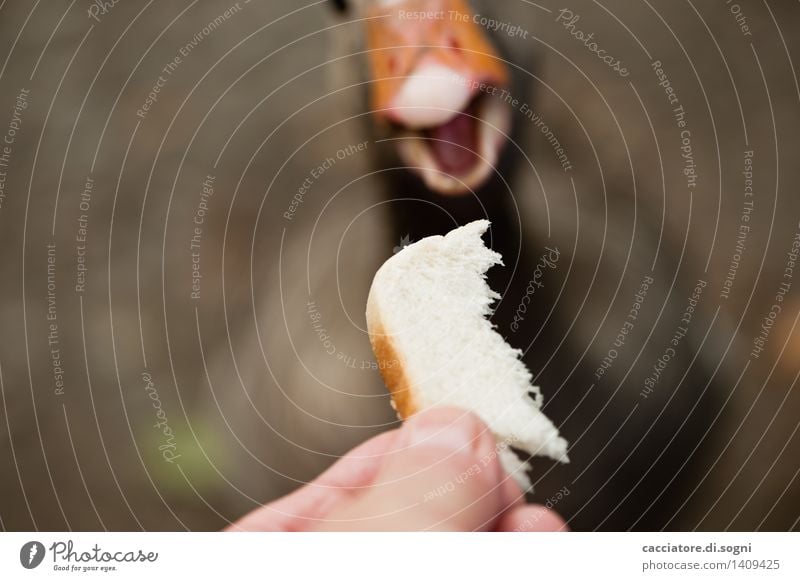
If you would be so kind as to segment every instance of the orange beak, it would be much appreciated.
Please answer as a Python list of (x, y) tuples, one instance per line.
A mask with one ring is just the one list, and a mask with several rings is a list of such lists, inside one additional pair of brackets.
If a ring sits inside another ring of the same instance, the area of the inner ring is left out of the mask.
[(485, 83), (504, 88), (508, 82), (508, 71), (485, 34), (473, 21), (474, 15), (465, 0), (406, 0), (387, 7), (376, 5), (369, 10), (367, 45), (373, 81), (372, 86), (372, 109), (378, 113), (390, 110), (394, 96), (398, 93), (405, 80), (422, 61), (437, 62), (473, 83)]
[[(371, 108), (377, 117), (406, 132), (405, 139), (427, 140), (425, 144), (399, 144), (400, 154), (423, 178), (432, 189), (445, 193), (458, 193), (478, 187), (489, 176), (504, 140), (497, 135), (506, 133), (507, 125), (498, 112), (497, 98), (491, 107), (475, 104), (508, 86), (509, 73), (484, 31), (474, 22), (474, 15), (465, 0), (399, 0), (392, 2), (375, 2), (367, 13), (367, 49), (372, 78), (371, 89)], [(492, 123), (490, 129), (484, 129), (487, 119)]]

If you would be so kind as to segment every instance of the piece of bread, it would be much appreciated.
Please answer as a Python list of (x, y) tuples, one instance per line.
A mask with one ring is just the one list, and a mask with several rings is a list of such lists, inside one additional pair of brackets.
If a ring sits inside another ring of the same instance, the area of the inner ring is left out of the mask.
[(500, 297), (487, 285), (485, 273), (495, 264), (502, 264), (501, 256), (484, 245), (482, 237), (490, 225), (488, 221), (480, 220), (454, 230), (446, 235), (426, 238), (403, 249), (385, 263), (375, 275), (367, 302), (367, 321), (370, 340), (382, 374), (400, 418), (404, 419), (421, 410), (440, 405), (452, 405), (474, 412), (489, 426), (498, 442), (498, 453), (504, 467), (525, 489), (531, 487), (526, 465), (509, 447), (567, 462), (567, 443), (541, 409), (542, 397), (538, 387), (531, 385), (532, 376), (520, 359), (521, 352), (510, 347), (487, 319), (494, 301)]

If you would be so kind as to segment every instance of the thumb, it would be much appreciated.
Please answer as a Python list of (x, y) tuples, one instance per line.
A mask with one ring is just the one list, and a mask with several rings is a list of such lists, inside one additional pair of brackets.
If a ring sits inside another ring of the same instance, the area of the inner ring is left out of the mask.
[(386, 454), (372, 484), (337, 506), (326, 515), (318, 530), (457, 530), (462, 531), (491, 530), (496, 520), (509, 508), (522, 501), (520, 488), (505, 473), (500, 465), (496, 442), (488, 428), (476, 415), (454, 408), (437, 408), (412, 416), (399, 431), (393, 441), (393, 449)]

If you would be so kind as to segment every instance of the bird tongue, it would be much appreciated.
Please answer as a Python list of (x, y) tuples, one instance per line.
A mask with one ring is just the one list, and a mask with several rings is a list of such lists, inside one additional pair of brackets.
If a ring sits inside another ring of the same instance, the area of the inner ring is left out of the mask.
[(444, 124), (428, 130), (428, 134), (431, 139), (429, 143), (434, 157), (442, 171), (455, 175), (465, 175), (477, 164), (477, 124), (471, 107), (467, 112), (457, 114), (454, 118)]

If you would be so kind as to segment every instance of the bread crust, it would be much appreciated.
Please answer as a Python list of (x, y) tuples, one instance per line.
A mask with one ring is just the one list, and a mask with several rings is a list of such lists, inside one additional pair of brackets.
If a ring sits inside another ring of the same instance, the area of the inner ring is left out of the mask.
[(378, 314), (368, 308), (368, 326), (370, 342), (382, 377), (392, 398), (393, 406), (397, 412), (400, 419), (406, 419), (418, 411), (418, 405), (414, 397), (412, 385), (404, 368), (403, 362), (390, 336), (386, 332)]

